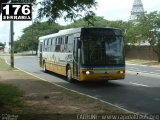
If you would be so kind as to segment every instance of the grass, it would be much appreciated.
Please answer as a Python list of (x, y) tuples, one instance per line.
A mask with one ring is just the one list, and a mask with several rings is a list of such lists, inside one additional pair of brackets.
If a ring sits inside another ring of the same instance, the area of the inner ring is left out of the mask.
[[(20, 97), (24, 96), (23, 95), (23, 92), (19, 90), (18, 89), (17, 87), (7, 84), (1, 83), (0, 81), (0, 113), (11, 112), (16, 108), (22, 105), (21, 103), (22, 103), (20, 99)], [(8, 71), (13, 70), (9, 65), (5, 63), (5, 60), (0, 58), (0, 71)]]
[(17, 88), (14, 86), (6, 84), (0, 83), (0, 107), (1, 105), (0, 109), (0, 113), (5, 112), (10, 112), (14, 109), (13, 108), (20, 106), (21, 106), (20, 96), (21, 97), (23, 96), (23, 92), (19, 91), (18, 88)]
[(12, 70), (12, 68), (7, 64), (6, 64), (4, 59), (0, 58), (0, 71), (3, 71), (1, 70), (5, 71)]

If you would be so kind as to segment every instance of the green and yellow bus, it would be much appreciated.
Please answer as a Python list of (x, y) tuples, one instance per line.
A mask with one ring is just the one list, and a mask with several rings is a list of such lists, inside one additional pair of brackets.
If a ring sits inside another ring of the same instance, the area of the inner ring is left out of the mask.
[(104, 80), (108, 81), (109, 80), (113, 80), (124, 79), (125, 77), (125, 65), (124, 46), (124, 42), (123, 35), (121, 30), (116, 28), (112, 28), (90, 27), (85, 27), (83, 28), (74, 28), (63, 30), (61, 30), (57, 33), (40, 37), (39, 40), (39, 46), (38, 53), (40, 65), (43, 69), (45, 71), (50, 71), (66, 76), (67, 80), (71, 83), (73, 80), (84, 81), (89, 81), (98, 80), (96, 81)]

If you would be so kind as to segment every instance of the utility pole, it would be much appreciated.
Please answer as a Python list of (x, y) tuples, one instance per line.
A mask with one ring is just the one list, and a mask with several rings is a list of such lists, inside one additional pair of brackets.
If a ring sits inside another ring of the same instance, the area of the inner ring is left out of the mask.
[(11, 19), (10, 24), (10, 48), (11, 46), (10, 53), (10, 63), (12, 64), (10, 64), (13, 69), (14, 67), (14, 32), (13, 21)]

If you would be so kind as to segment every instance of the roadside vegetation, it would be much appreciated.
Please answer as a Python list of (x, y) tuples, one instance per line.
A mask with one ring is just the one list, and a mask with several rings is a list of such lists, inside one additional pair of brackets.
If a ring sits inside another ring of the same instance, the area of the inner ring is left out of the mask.
[(19, 91), (17, 87), (11, 85), (0, 83), (0, 107), (1, 105), (0, 109), (0, 113), (9, 113), (16, 112), (16, 109), (20, 107), (22, 107), (23, 103), (22, 105), (21, 100), (20, 98), (23, 96), (23, 92), (20, 91), (20, 89)]
[(5, 64), (5, 60), (1, 58), (0, 59), (0, 71), (4, 71), (12, 69), (11, 68), (9, 65)]
[(5, 43), (4, 45), (1, 41), (0, 44), (0, 51), (4, 49), (5, 45)]
[[(1, 77), (1, 76), (0, 74), (0, 113), (9, 113), (7, 112), (12, 113), (13, 111), (15, 112), (18, 107), (22, 107), (23, 104), (21, 103), (21, 99), (19, 99), (23, 96), (23, 92), (21, 91), (16, 87), (10, 84), (8, 84), (1, 82), (2, 81), (3, 81)], [(14, 70), (10, 68), (10, 66), (5, 63), (5, 60), (0, 58), (0, 71), (9, 71)]]

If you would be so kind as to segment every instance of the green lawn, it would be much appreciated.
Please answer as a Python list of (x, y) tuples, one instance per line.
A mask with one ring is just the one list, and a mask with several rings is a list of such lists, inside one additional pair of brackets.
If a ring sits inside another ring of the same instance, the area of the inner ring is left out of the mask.
[[(17, 87), (11, 85), (5, 84), (1, 82), (0, 83), (0, 113), (5, 113), (12, 112), (14, 108), (16, 108), (21, 105), (20, 98), (22, 95), (23, 97), (23, 92), (20, 91), (20, 89), (19, 91)], [(0, 71), (7, 71), (11, 70), (10, 66), (5, 63), (5, 60), (4, 60), (0, 58)], [(2, 79), (0, 76), (0, 80)]]
[(22, 105), (20, 100), (21, 99), (19, 98), (23, 96), (23, 92), (20, 91), (15, 87), (11, 85), (0, 83), (0, 107), (1, 105), (0, 109), (0, 113), (7, 112), (12, 112), (14, 108)]
[(6, 63), (4, 59), (0, 58), (0, 71), (4, 71), (11, 70), (11, 67), (7, 64)]

